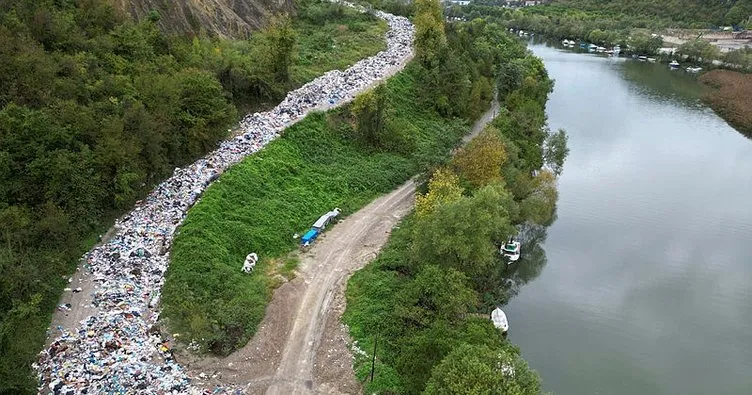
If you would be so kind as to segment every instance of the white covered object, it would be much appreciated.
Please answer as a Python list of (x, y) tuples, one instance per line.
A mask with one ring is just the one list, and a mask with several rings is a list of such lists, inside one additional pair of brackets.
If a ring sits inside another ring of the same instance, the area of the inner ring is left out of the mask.
[(498, 307), (492, 311), (491, 315), (491, 319), (495, 327), (505, 332), (508, 330), (509, 326), (507, 318), (505, 313)]

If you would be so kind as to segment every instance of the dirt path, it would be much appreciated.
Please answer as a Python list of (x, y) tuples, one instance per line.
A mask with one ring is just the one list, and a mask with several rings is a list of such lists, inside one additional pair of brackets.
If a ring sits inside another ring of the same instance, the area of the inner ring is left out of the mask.
[[(361, 386), (354, 376), (349, 335), (340, 320), (345, 307), (345, 290), (348, 278), (375, 257), (386, 242), (392, 229), (412, 208), (414, 202), (415, 184), (410, 180), (394, 191), (377, 199), (362, 209), (348, 217), (326, 232), (301, 259), (298, 277), (277, 289), (255, 336), (245, 347), (226, 358), (213, 358), (189, 361), (183, 357), (181, 362), (198, 385), (209, 389), (225, 383), (246, 386), (248, 394), (288, 395), (293, 394), (355, 394), (361, 392)], [(462, 140), (466, 143), (475, 137), (498, 112), (499, 104), (495, 103), (475, 124), (471, 132)]]

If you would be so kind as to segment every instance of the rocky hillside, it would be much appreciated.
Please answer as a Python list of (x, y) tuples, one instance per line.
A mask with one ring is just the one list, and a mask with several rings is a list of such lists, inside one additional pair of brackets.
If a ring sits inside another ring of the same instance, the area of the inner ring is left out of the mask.
[(263, 26), (268, 17), (280, 11), (293, 11), (293, 0), (112, 0), (117, 8), (128, 13), (138, 20), (154, 17), (158, 14), (160, 18), (158, 24), (163, 31), (182, 34), (197, 34), (202, 32), (223, 37), (243, 38)]

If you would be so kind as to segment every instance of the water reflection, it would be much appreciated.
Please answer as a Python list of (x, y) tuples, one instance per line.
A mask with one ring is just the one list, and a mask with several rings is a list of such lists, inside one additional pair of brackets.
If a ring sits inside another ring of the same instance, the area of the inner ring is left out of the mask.
[(498, 306), (503, 306), (519, 293), (522, 286), (536, 279), (542, 272), (547, 262), (546, 254), (543, 245), (547, 236), (547, 227), (531, 224), (524, 224), (517, 238), (523, 244), (519, 260), (507, 265), (507, 259), (500, 256), (496, 263), (497, 273), (487, 279), (488, 289), (484, 294), (484, 298), (482, 306), (482, 311), (489, 311)]

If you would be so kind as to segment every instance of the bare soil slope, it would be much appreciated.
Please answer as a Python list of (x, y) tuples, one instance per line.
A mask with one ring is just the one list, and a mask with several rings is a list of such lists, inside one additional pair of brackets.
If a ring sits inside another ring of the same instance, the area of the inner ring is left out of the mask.
[(203, 32), (208, 34), (222, 37), (243, 38), (249, 36), (251, 32), (262, 28), (270, 15), (281, 12), (289, 12), (293, 10), (293, 0), (287, 0), (118, 0), (112, 0), (117, 8), (128, 13), (136, 20), (148, 18), (151, 11), (159, 12), (160, 18), (158, 25), (164, 31), (174, 33), (195, 35)]

